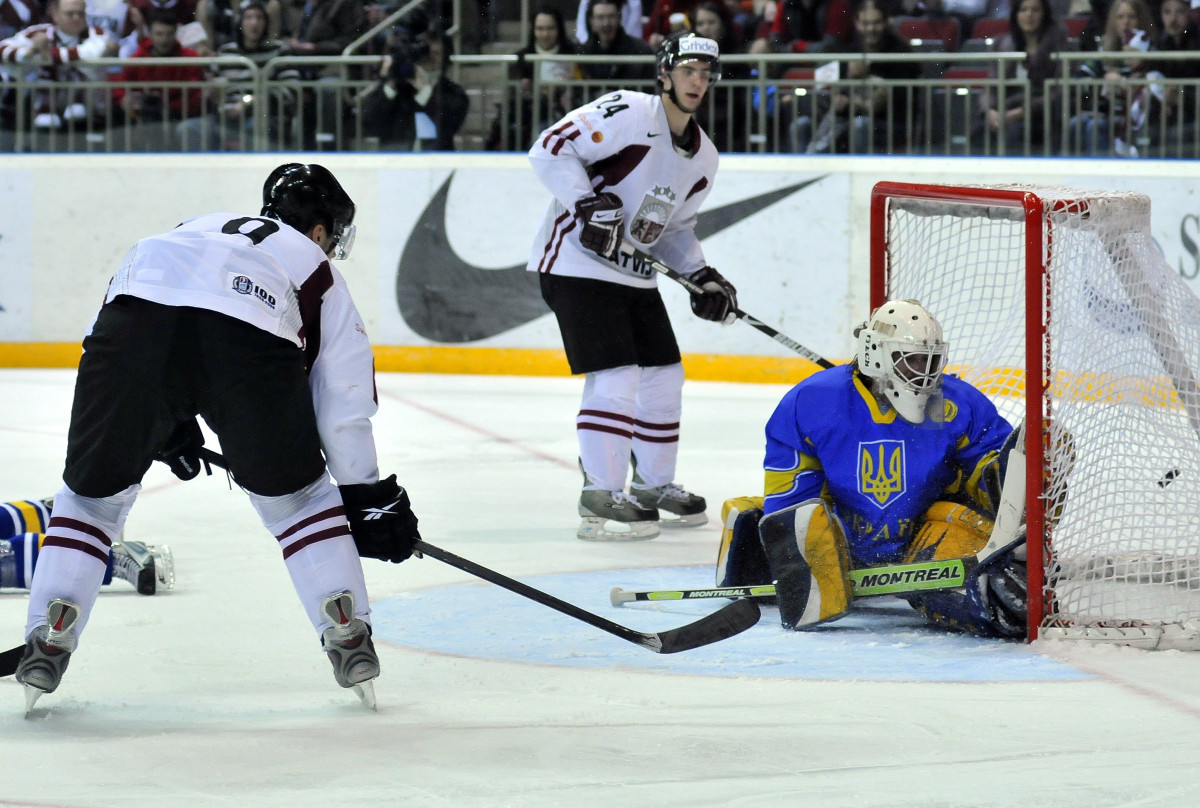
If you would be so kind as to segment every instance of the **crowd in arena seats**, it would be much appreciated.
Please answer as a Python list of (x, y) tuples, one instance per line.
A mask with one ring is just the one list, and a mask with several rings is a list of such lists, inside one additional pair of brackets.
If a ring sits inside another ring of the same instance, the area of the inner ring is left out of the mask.
[[(1184, 0), (537, 0), (522, 43), (492, 51), (516, 53), (506, 80), (472, 84), (448, 62), (456, 41), (468, 55), (497, 36), (492, 0), (432, 0), (398, 20), (403, 0), (0, 0), (0, 150), (44, 148), (45, 136), (64, 135), (58, 149), (232, 151), (268, 146), (272, 149), (525, 150), (536, 133), (591, 96), (622, 87), (650, 89), (654, 79), (652, 53), (665, 34), (685, 28), (718, 41), (723, 55), (763, 55), (764, 61), (728, 61), (697, 117), (723, 152), (1039, 154), (1200, 157), (1200, 13)], [(455, 2), (468, 16), (452, 41), (447, 32)], [(352, 42), (373, 64), (340, 62)], [(877, 54), (924, 54), (922, 62), (873, 58)], [(823, 64), (820, 54), (843, 55)]]

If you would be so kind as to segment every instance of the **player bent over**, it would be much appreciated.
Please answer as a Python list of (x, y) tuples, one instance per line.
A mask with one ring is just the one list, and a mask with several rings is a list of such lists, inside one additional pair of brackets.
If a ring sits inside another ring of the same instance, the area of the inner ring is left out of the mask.
[[(856, 332), (857, 352), (853, 363), (820, 371), (789, 390), (766, 424), (765, 497), (728, 500), (724, 509), (725, 525), (716, 578), (720, 585), (749, 585), (775, 581), (782, 625), (792, 629), (806, 629), (839, 618), (851, 608), (850, 570), (878, 565), (961, 558), (978, 554), (990, 539), (1009, 450), (1018, 436), (979, 389), (944, 372), (948, 348), (937, 320), (916, 301), (896, 300), (885, 303)], [(1026, 604), (1024, 537), (1022, 531), (972, 571), (964, 588), (905, 596), (929, 621), (940, 626), (988, 636), (1024, 636)]]
[(200, 451), (199, 414), (218, 437), (228, 468), (277, 542), (296, 591), (332, 663), (336, 681), (373, 705), (373, 681), (380, 669), (371, 638), (369, 605), (359, 554), (397, 562), (407, 559), (419, 537), (407, 495), (393, 477), (380, 481), (371, 421), (376, 409), (372, 350), (346, 283), (329, 258), (346, 258), (354, 239), (354, 204), (331, 173), (322, 166), (291, 163), (279, 166), (266, 178), (261, 214), (215, 213), (191, 219), (169, 232), (138, 241), (115, 272), (99, 314), (84, 341), (69, 429), (63, 488), (58, 493), (31, 587), (24, 654), (15, 676), (26, 688), (27, 710), (41, 694), (55, 691), (92, 611), (114, 538), (119, 536), (149, 465), (169, 450), (179, 456)]
[[(717, 42), (688, 33), (666, 38), (657, 52), (658, 94), (618, 91), (575, 110), (543, 132), (528, 153), (534, 172), (554, 196), (532, 249), (528, 270), (538, 272), (543, 297), (556, 315), (572, 374), (586, 374), (576, 425), (584, 484), (578, 508), (582, 521), (577, 537), (592, 540), (648, 539), (658, 535), (661, 525), (696, 526), (706, 523), (706, 501), (675, 483), (684, 375), (678, 345), (657, 286), (656, 273), (618, 251), (624, 240), (692, 278), (704, 291), (690, 301), (695, 315), (718, 322), (733, 322), (737, 305), (735, 288), (707, 263), (694, 230), (698, 210), (714, 184), (718, 160), (715, 147), (693, 119), (711, 83), (721, 76)], [(632, 456), (634, 468), (629, 494), (624, 493)]]
[[(42, 500), (26, 500), (0, 503), (0, 588), (28, 588), (34, 574), (51, 513), (53, 498)], [(174, 587), (175, 580), (173, 554), (167, 545), (150, 545), (120, 537), (112, 543), (111, 553), (101, 583), (106, 586), (118, 578), (129, 582), (142, 595), (154, 595), (160, 588), (168, 590)]]

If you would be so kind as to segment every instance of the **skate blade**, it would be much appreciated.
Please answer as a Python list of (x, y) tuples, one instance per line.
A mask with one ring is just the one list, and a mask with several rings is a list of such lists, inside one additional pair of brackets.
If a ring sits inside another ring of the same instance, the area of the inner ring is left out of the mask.
[(582, 518), (581, 524), (577, 532), (577, 538), (587, 541), (618, 542), (627, 541), (638, 541), (652, 539), (661, 534), (658, 522), (653, 521), (631, 522), (618, 522), (614, 520), (607, 520), (601, 517), (588, 516)]
[(707, 514), (703, 512), (695, 514), (677, 516), (666, 511), (660, 510), (660, 524), (662, 528), (669, 529), (676, 529), (700, 527), (708, 523), (708, 519)]
[(366, 706), (371, 710), (377, 712), (377, 703), (374, 689), (372, 681), (369, 680), (352, 686), (352, 689), (362, 702)]
[(37, 701), (46, 692), (29, 685), (24, 685), (25, 697), (25, 710), (24, 717), (29, 718)]
[(160, 588), (164, 590), (170, 590), (174, 588), (176, 580), (173, 554), (170, 547), (166, 545), (159, 545), (154, 555), (156, 577)]

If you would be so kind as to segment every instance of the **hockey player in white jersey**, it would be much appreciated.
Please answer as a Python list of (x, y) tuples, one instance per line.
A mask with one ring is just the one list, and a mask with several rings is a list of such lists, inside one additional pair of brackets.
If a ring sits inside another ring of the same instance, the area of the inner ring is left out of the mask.
[[(716, 149), (693, 118), (720, 72), (719, 49), (715, 41), (685, 32), (666, 38), (657, 53), (658, 94), (618, 91), (575, 110), (543, 132), (528, 153), (535, 172), (554, 197), (532, 249), (528, 270), (539, 272), (543, 297), (556, 315), (572, 373), (586, 374), (581, 406), (576, 422), (584, 484), (579, 504), (579, 538), (595, 540), (649, 539), (659, 534), (660, 523), (694, 527), (706, 523), (706, 501), (675, 483), (684, 375), (679, 349), (658, 289), (655, 272), (618, 252), (623, 240), (681, 271), (705, 290), (690, 301), (695, 315), (726, 324), (735, 320), (736, 290), (708, 264), (694, 230), (698, 210), (714, 184), (718, 160)], [(624, 492), (632, 456), (634, 468), (628, 495)]]
[[(407, 495), (393, 476), (381, 481), (370, 419), (377, 410), (371, 346), (345, 282), (328, 258), (345, 258), (354, 240), (354, 204), (331, 173), (321, 166), (290, 163), (276, 168), (265, 182), (261, 214), (214, 213), (189, 220), (168, 233), (139, 240), (115, 273), (96, 321), (84, 341), (69, 430), (65, 470), (31, 586), (24, 655), (15, 676), (26, 688), (27, 711), (41, 694), (55, 691), (92, 611), (111, 550), (153, 460), (196, 454), (203, 438), (195, 416), (200, 415), (218, 437), (229, 470), (277, 542), (296, 591), (332, 663), (336, 680), (374, 706), (373, 679), (379, 674), (360, 555), (398, 562), (409, 557), (419, 536)], [(254, 633), (272, 628), (249, 622), (227, 628), (241, 650), (253, 654)]]

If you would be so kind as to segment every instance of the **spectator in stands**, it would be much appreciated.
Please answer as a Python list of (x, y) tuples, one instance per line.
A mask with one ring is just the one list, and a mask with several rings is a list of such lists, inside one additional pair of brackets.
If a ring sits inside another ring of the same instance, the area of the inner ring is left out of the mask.
[[(196, 11), (196, 17), (205, 30), (207, 41), (215, 51), (219, 52), (224, 45), (235, 42), (240, 36), (241, 17), (251, 0), (199, 0)], [(281, 37), (282, 7), (280, 0), (260, 0), (266, 12), (267, 24), (263, 35), (264, 41), (277, 42)]]
[[(619, 4), (619, 26), (629, 36), (635, 39), (642, 39), (644, 34), (642, 21), (643, 13), (642, 0), (625, 0)], [(576, 38), (580, 44), (586, 43), (593, 32), (590, 21), (591, 0), (580, 0), (577, 12), (576, 23)]]
[(750, 46), (750, 53), (825, 52), (843, 50), (853, 37), (853, 19), (849, 0), (782, 0), (778, 6), (767, 38), (758, 38)]
[(1143, 53), (1149, 50), (1152, 19), (1145, 0), (1115, 0), (1109, 10), (1104, 34), (1100, 40), (1099, 60), (1082, 64), (1081, 75), (1095, 81), (1090, 90), (1080, 99), (1075, 115), (1070, 122), (1070, 138), (1078, 151), (1091, 154), (1105, 153), (1110, 149), (1119, 156), (1136, 156), (1136, 151), (1131, 151), (1134, 136), (1142, 121), (1135, 120), (1130, 114), (1139, 95), (1145, 92), (1145, 85), (1129, 83), (1129, 79), (1143, 79), (1147, 69), (1146, 60), (1125, 58), (1115, 55)]
[(445, 69), (449, 62), (450, 43), (439, 26), (434, 24), (410, 40), (397, 40), (382, 61), (380, 81), (363, 101), (363, 132), (368, 137), (378, 139), (379, 147), (385, 150), (405, 151), (454, 150), (454, 137), (465, 121), (469, 100), (464, 88), (446, 76)]
[[(50, 22), (33, 25), (0, 42), (0, 64), (5, 73), (20, 73), (26, 78), (63, 85), (72, 83), (101, 81), (104, 77), (103, 68), (78, 66), (79, 61), (115, 55), (116, 47), (105, 36), (102, 30), (87, 23), (85, 0), (50, 0), (47, 10)], [(96, 88), (65, 88), (59, 89), (36, 89), (33, 99), (33, 126), (42, 129), (60, 129), (64, 126), (86, 128), (89, 118), (94, 122), (102, 118), (108, 93)]]
[(130, 38), (139, 44), (151, 38), (150, 23), (156, 12), (167, 11), (175, 18), (177, 27), (175, 37), (183, 46), (195, 51), (201, 55), (209, 55), (215, 51), (208, 38), (204, 26), (197, 20), (197, 0), (129, 0), (129, 26), (137, 36)]
[[(527, 150), (536, 135), (577, 106), (572, 88), (563, 84), (581, 77), (578, 65), (569, 61), (526, 61), (527, 55), (568, 56), (577, 53), (576, 44), (566, 31), (564, 17), (557, 7), (546, 5), (535, 10), (527, 44), (517, 54), (516, 74), (519, 80), (519, 97), (509, 100), (507, 112), (508, 128), (504, 130), (501, 114), (493, 122), (486, 146), (488, 150)], [(538, 103), (535, 110), (533, 80), (536, 71), (540, 87)]]
[[(250, 151), (253, 147), (254, 122), (257, 106), (264, 101), (254, 95), (254, 71), (240, 65), (222, 66), (217, 79), (225, 85), (224, 99), (218, 110), (204, 117), (188, 119), (179, 128), (183, 150), (235, 150)], [(261, 69), (283, 49), (283, 42), (268, 38), (269, 10), (263, 0), (245, 0), (242, 7), (236, 39), (222, 46), (219, 56), (244, 56)], [(269, 92), (266, 122), (270, 149), (280, 149), (286, 146), (280, 135), (286, 131), (295, 107), (295, 91), (284, 82), (299, 77), (295, 68), (286, 68), (270, 76), (274, 82)]]
[(731, 81), (743, 81), (751, 78), (752, 66), (747, 63), (736, 63), (728, 61), (723, 57), (746, 52), (740, 33), (727, 5), (721, 0), (702, 0), (694, 6), (691, 14), (692, 30), (699, 36), (711, 39), (718, 43), (722, 57), (722, 81), (711, 86), (704, 104), (695, 115), (697, 122), (704, 128), (721, 152), (746, 152), (747, 116), (749, 88), (729, 85)]
[[(818, 98), (817, 107), (822, 116), (814, 134), (812, 122), (816, 117), (804, 109), (791, 126), (792, 151), (812, 153), (885, 152), (906, 149), (909, 120), (908, 92), (904, 82), (920, 78), (921, 66), (918, 62), (878, 62), (868, 58), (840, 64), (839, 75), (845, 79), (867, 82), (862, 85), (840, 85)], [(864, 55), (911, 52), (910, 46), (895, 33), (877, 0), (862, 0), (855, 13), (855, 34), (848, 52), (860, 52)]]
[[(1149, 111), (1147, 120), (1148, 138), (1154, 155), (1165, 157), (1200, 157), (1200, 151), (1197, 147), (1197, 98), (1200, 88), (1194, 83), (1173, 83), (1166, 81), (1150, 85)], [(1161, 32), (1152, 50), (1164, 52), (1200, 52), (1200, 33), (1197, 29), (1188, 0), (1163, 0), (1160, 10)], [(1147, 77), (1179, 81), (1200, 78), (1200, 58), (1181, 60), (1161, 60), (1153, 63)]]
[[(148, 123), (167, 121), (180, 122), (203, 114), (206, 91), (204, 69), (198, 65), (138, 65), (135, 60), (144, 58), (199, 57), (197, 52), (180, 44), (176, 37), (178, 24), (173, 13), (165, 8), (150, 12), (149, 26), (150, 38), (142, 42), (120, 74), (121, 85), (113, 91), (113, 97), (130, 121)], [(148, 126), (143, 133), (146, 149), (175, 149), (174, 140), (164, 138), (162, 126)], [(161, 86), (181, 82), (193, 82), (198, 85), (195, 89), (179, 86)], [(133, 86), (124, 86), (131, 83), (140, 83)]]
[[(1052, 108), (1049, 122), (1052, 126), (1059, 121), (1060, 100), (1057, 90), (1051, 89), (1047, 99), (1045, 81), (1054, 76), (1059, 68), (1052, 55), (1066, 48), (1066, 35), (1055, 20), (1049, 0), (1021, 0), (1011, 8), (1009, 32), (995, 41), (993, 49), (998, 52), (1023, 52), (1027, 55), (1023, 62), (1006, 62), (1006, 79), (1028, 78), (1029, 95), (1017, 87), (1006, 87), (1002, 103), (997, 89), (991, 88), (981, 98), (983, 124), (987, 132), (1003, 138), (1006, 154), (1026, 154), (1025, 137), (1028, 132), (1030, 153), (1045, 145), (1045, 112), (1047, 101)], [(1050, 143), (1057, 142), (1052, 135)]]
[[(308, 0), (296, 25), (294, 35), (286, 41), (284, 54), (302, 56), (337, 56), (364, 31), (365, 11), (362, 0)], [(325, 86), (306, 90), (303, 96), (302, 115), (303, 149), (310, 150), (317, 148), (334, 148), (340, 145), (336, 139), (340, 122), (346, 118), (348, 110), (343, 103), (341, 80), (344, 74), (336, 67), (327, 66), (320, 68), (300, 68), (301, 78), (307, 81), (320, 79)]]
[(654, 77), (654, 61), (649, 58), (653, 52), (643, 39), (633, 37), (621, 27), (621, 12), (627, 0), (588, 0), (588, 38), (579, 49), (580, 55), (599, 56), (640, 56), (647, 57), (644, 63), (598, 62), (579, 64), (584, 78), (602, 80), (625, 85), (631, 82), (651, 82)]
[(304, 5), (304, 12), (298, 21), (294, 35), (286, 41), (286, 51), (292, 55), (307, 56), (339, 56), (345, 48), (364, 31), (365, 13), (363, 0), (312, 0)]

